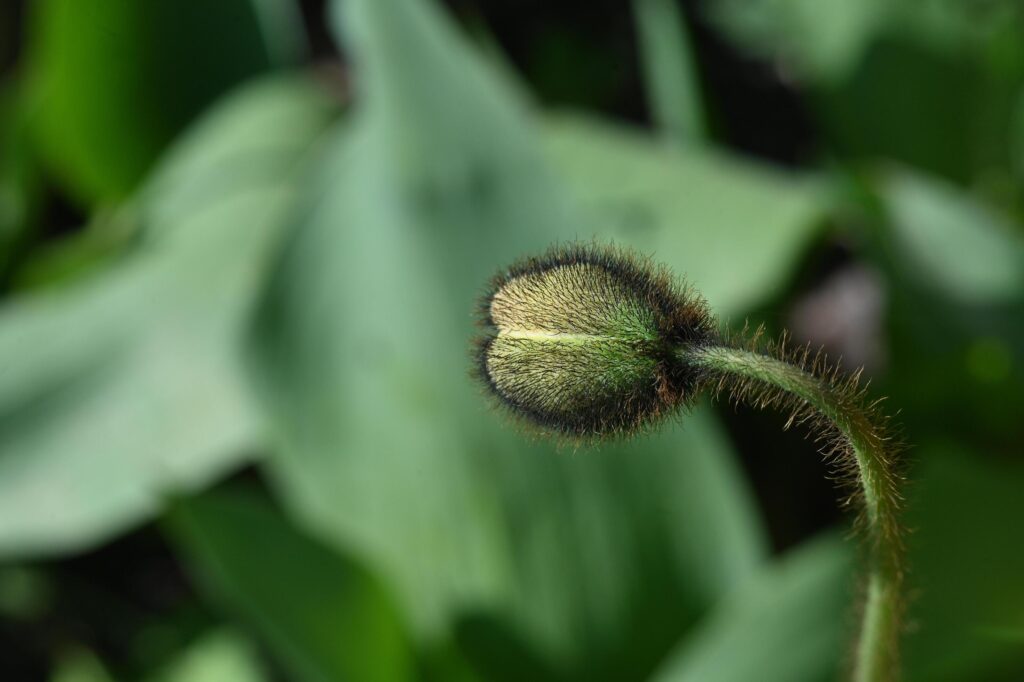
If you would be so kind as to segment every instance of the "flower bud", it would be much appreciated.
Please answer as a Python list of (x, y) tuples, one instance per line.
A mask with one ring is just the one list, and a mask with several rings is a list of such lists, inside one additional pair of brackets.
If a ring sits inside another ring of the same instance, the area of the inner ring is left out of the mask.
[(713, 334), (713, 322), (701, 297), (675, 286), (667, 272), (616, 248), (592, 246), (569, 246), (517, 264), (497, 276), (483, 302), (482, 322), (488, 333), (477, 342), (477, 373), (500, 403), (530, 424), (577, 439), (634, 433), (676, 409), (692, 395), (696, 374), (678, 358), (681, 345), (707, 343)]

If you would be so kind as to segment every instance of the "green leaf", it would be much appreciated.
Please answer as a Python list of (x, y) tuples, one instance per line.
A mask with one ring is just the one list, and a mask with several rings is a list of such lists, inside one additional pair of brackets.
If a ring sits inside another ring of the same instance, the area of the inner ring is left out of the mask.
[(76, 650), (65, 657), (59, 662), (50, 678), (50, 682), (112, 682), (113, 678), (109, 674), (98, 659), (90, 652), (83, 650)]
[(876, 188), (879, 228), (873, 233), (874, 255), (889, 280), (887, 323), (890, 362), (887, 393), (903, 412), (900, 420), (910, 430), (918, 429), (935, 437), (942, 433), (969, 440), (983, 433), (984, 442), (1016, 443), (1020, 438), (1020, 405), (1024, 399), (1024, 288), (1019, 283), (1024, 277), (1024, 234), (1015, 222), (970, 194), (947, 183), (906, 169), (893, 167), (877, 176)]
[[(423, 638), (444, 640), (458, 623), (487, 621), (505, 641), (516, 641), (546, 668), (595, 680), (642, 676), (720, 594), (753, 573), (765, 554), (765, 542), (750, 498), (718, 429), (705, 413), (688, 417), (684, 429), (574, 457), (520, 437), (486, 412), (466, 374), (473, 302), (487, 278), (515, 257), (538, 251), (556, 239), (595, 234), (545, 159), (539, 131), (524, 106), (424, 2), (346, 2), (342, 22), (361, 86), (352, 120), (332, 139), (260, 309), (253, 335), (252, 368), (279, 447), (266, 465), (290, 510), (315, 533), (380, 570)], [(467, 654), (493, 680), (503, 666), (477, 648)]]
[(145, 228), (148, 234), (162, 235), (178, 229), (184, 217), (218, 201), (235, 191), (279, 184), (282, 175), (299, 169), (305, 158), (305, 152), (325, 130), (327, 123), (338, 115), (338, 104), (310, 78), (299, 76), (265, 78), (237, 90), (200, 119), (168, 151), (145, 184), (136, 200), (144, 208), (147, 218)]
[(685, 144), (702, 140), (707, 134), (702, 107), (702, 100), (687, 26), (675, 0), (634, 0), (633, 4), (648, 97), (653, 116), (666, 138), (676, 143)]
[(1018, 461), (999, 459), (971, 449), (950, 444), (926, 443), (914, 451), (914, 459), (920, 462), (908, 507), (908, 524), (916, 531), (910, 535), (910, 579), (915, 596), (910, 605), (910, 622), (914, 627), (905, 640), (907, 682), (939, 679), (1008, 681), (1017, 679), (1024, 668), (1024, 647), (1007, 634), (1024, 630), (1024, 581), (1024, 544), (1010, 540), (1019, 534), (1019, 520), (1024, 517), (1024, 498), (1019, 494), (1024, 484), (1024, 470)]
[(175, 659), (165, 670), (148, 678), (153, 682), (261, 682), (267, 679), (263, 672), (252, 647), (244, 638), (228, 630), (208, 633), (192, 644)]
[(820, 181), (732, 158), (710, 149), (688, 149), (684, 152), (660, 148), (649, 138), (639, 133), (576, 117), (558, 117), (548, 124), (545, 138), (548, 155), (566, 180), (575, 199), (596, 219), (598, 232), (640, 249), (667, 263), (706, 296), (714, 311), (727, 319), (777, 293), (814, 237), (819, 234), (826, 203), (825, 187)]
[(1024, 57), (1018, 32), (1024, 15), (1020, 3), (1002, 1), (980, 4), (966, 0), (742, 0), (725, 0), (709, 5), (711, 16), (740, 50), (755, 53), (781, 69), (783, 79), (802, 87), (817, 112), (815, 123), (831, 153), (855, 159), (894, 158), (966, 184), (976, 179), (990, 180), (1009, 174), (1006, 132), (1011, 124), (1013, 100), (1024, 81)]
[(1010, 122), (1009, 144), (1012, 167), (1019, 182), (1024, 180), (1024, 85), (1016, 96)]
[(765, 568), (748, 584), (730, 595), (680, 644), (679, 648), (653, 678), (654, 682), (743, 682), (754, 679), (766, 682), (813, 682), (836, 679), (848, 638), (852, 612), (852, 546), (834, 535), (794, 550)]
[[(842, 81), (822, 89), (817, 99), (820, 124), (830, 142), (830, 147), (847, 158), (873, 160), (879, 158), (891, 158), (964, 184), (981, 177), (990, 178), (1008, 174), (1009, 158), (1004, 132), (1010, 124), (1011, 99), (1021, 78), (995, 73), (983, 55), (960, 49), (946, 49), (912, 37), (887, 34), (879, 37), (861, 63)], [(860, 106), (867, 101), (879, 103), (871, 107)]]
[(890, 230), (885, 236), (895, 263), (925, 285), (950, 299), (967, 304), (1002, 303), (1020, 299), (1024, 291), (1024, 233), (1008, 219), (949, 184), (906, 170), (895, 170), (884, 175), (881, 191), (884, 205), (888, 213)]
[(880, 26), (885, 24), (891, 3), (880, 0), (862, 0), (855, 2), (840, 0), (723, 0), (709, 6), (710, 17), (739, 48), (779, 61), (819, 80), (838, 80), (857, 64)]
[[(281, 97), (298, 98), (300, 110), (322, 112), (317, 125), (305, 128), (305, 138), (296, 138), (289, 164), (269, 156), (279, 173), (267, 167), (260, 182), (244, 183), (188, 211), (184, 205), (166, 213), (174, 228), (160, 228), (162, 212), (150, 218), (143, 203), (136, 213), (166, 235), (149, 239), (115, 267), (80, 282), (75, 288), (15, 298), (0, 310), (0, 357), (6, 358), (0, 387), (0, 556), (62, 552), (89, 547), (157, 511), (165, 494), (200, 488), (252, 455), (260, 431), (237, 366), (237, 338), (293, 194), (294, 166), (330, 117), (320, 92), (308, 84), (303, 88), (254, 86), (264, 94), (249, 101), (258, 108)], [(248, 163), (241, 140), (233, 163), (209, 169), (210, 183), (237, 164)], [(259, 148), (264, 131), (254, 127), (249, 141)], [(312, 119), (304, 114), (295, 122), (306, 127)], [(267, 121), (275, 128), (289, 122)]]
[[(184, 650), (164, 669), (145, 678), (150, 682), (261, 682), (267, 678), (261, 670), (255, 654), (248, 642), (230, 630), (222, 630), (207, 634)], [(59, 662), (50, 682), (112, 682), (113, 678), (107, 671), (99, 659), (91, 651), (78, 649)]]
[(0, 616), (13, 621), (34, 621), (40, 619), (52, 607), (53, 595), (53, 587), (46, 574), (35, 567), (16, 565), (7, 565), (0, 568)]
[(211, 598), (255, 628), (290, 671), (293, 679), (313, 681), (349, 680), (395, 682), (410, 678), (411, 654), (397, 614), (376, 580), (361, 567), (296, 531), (265, 501), (252, 494), (214, 492), (177, 502), (171, 513), (170, 523), (176, 543)]
[(213, 100), (236, 83), (272, 68), (292, 62), (302, 49), (303, 40), (297, 10), (291, 0), (224, 0), (214, 3), (197, 0), (112, 0), (84, 3), (74, 0), (49, 0), (32, 4), (27, 60), (39, 111), (37, 136), (50, 164), (78, 199), (88, 205), (125, 199), (170, 140)]
[[(843, 80), (873, 48), (880, 37), (894, 37), (950, 54), (962, 53), (965, 49), (985, 51), (1014, 36), (1021, 16), (1020, 6), (1013, 2), (994, 2), (981, 6), (969, 0), (863, 0), (856, 2), (832, 0), (721, 0), (708, 6), (709, 17), (739, 48), (781, 63), (818, 84)], [(1019, 56), (1019, 52), (1011, 49), (1010, 55)]]
[(9, 268), (16, 262), (20, 250), (28, 240), (35, 227), (42, 196), (42, 175), (38, 158), (31, 139), (31, 121), (35, 113), (21, 81), (0, 84), (0, 182), (0, 282), (7, 280)]
[(129, 210), (101, 211), (96, 213), (86, 226), (69, 236), (51, 243), (43, 243), (33, 248), (13, 274), (12, 285), (16, 291), (71, 284), (95, 271), (100, 271), (118, 260), (130, 247), (138, 229), (138, 218)]

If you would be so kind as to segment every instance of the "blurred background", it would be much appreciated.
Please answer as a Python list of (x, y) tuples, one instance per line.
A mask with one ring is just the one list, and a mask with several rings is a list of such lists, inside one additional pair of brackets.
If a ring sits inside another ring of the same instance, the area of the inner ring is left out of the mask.
[(1014, 0), (594, 0), (576, 3), (481, 0), (5, 0), (0, 7), (0, 675), (14, 681), (516, 681), (791, 682), (841, 679), (847, 664), (859, 590), (851, 514), (808, 434), (780, 414), (706, 402), (655, 435), (594, 450), (560, 449), (519, 432), (491, 410), (469, 377), (473, 302), (496, 269), (557, 242), (595, 238), (635, 247), (694, 283), (729, 328), (763, 324), (858, 368), (903, 428), (911, 571), (904, 662), (906, 680), (1024, 680), (1024, 6)]

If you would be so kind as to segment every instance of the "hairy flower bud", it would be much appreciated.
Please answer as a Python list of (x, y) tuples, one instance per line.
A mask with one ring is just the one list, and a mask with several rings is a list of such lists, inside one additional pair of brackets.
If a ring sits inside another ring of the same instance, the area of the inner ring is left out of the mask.
[(570, 436), (584, 438), (635, 432), (675, 409), (691, 396), (696, 377), (675, 352), (681, 345), (706, 343), (713, 335), (713, 321), (702, 298), (674, 285), (668, 273), (626, 252), (610, 247), (573, 245), (516, 264), (495, 278), (482, 306), (482, 322), (488, 333), (477, 342), (477, 373), (500, 403), (535, 426)]
[(904, 573), (900, 481), (894, 458), (899, 449), (886, 427), (888, 420), (858, 385), (859, 371), (846, 378), (820, 354), (806, 348), (786, 350), (786, 336), (778, 344), (760, 343), (760, 330), (743, 345), (740, 338), (722, 338), (713, 331), (713, 320), (702, 297), (674, 286), (667, 272), (618, 249), (591, 246), (570, 246), (515, 265), (495, 278), (482, 306), (482, 323), (488, 332), (476, 344), (477, 374), (500, 404), (528, 423), (568, 437), (583, 440), (634, 433), (686, 403), (702, 387), (760, 407), (778, 407), (790, 410), (789, 423), (806, 423), (822, 441), (840, 476), (849, 477), (858, 489), (869, 539), (868, 588), (856, 653), (854, 677), (859, 680), (890, 679), (899, 668), (898, 651)]

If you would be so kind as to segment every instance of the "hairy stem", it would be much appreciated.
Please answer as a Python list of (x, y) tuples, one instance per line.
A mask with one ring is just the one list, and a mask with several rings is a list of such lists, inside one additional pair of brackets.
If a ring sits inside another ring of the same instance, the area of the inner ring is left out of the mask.
[(852, 454), (851, 469), (855, 471), (862, 494), (869, 546), (869, 570), (862, 621), (855, 654), (853, 679), (857, 682), (891, 682), (899, 677), (898, 642), (902, 605), (901, 532), (898, 518), (899, 500), (890, 447), (871, 410), (854, 390), (826, 378), (819, 377), (793, 364), (753, 351), (723, 346), (693, 346), (679, 349), (679, 357), (690, 366), (698, 368), (722, 387), (731, 388), (735, 396), (755, 399), (755, 403), (789, 402), (799, 414), (809, 407), (831, 422), (841, 439), (838, 445), (840, 454)]

